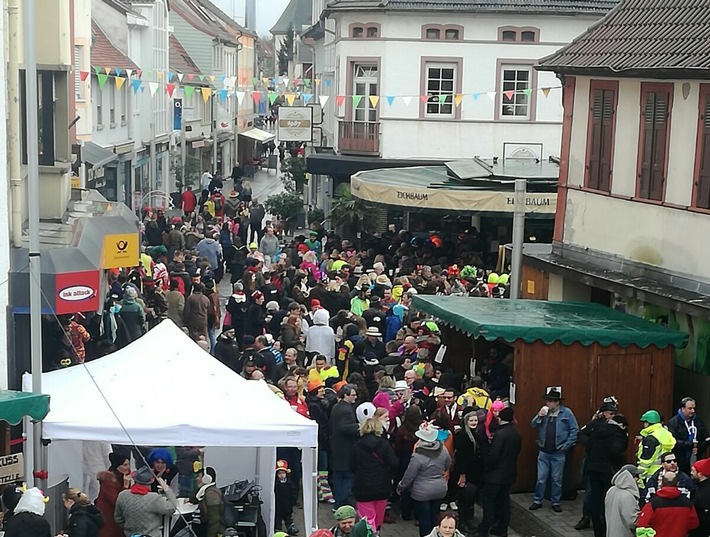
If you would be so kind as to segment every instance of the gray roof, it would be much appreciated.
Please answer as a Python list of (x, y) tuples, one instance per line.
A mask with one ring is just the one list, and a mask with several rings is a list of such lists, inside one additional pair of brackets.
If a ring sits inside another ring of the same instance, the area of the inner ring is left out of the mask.
[(271, 34), (275, 35), (280, 34), (286, 34), (290, 25), (296, 32), (300, 32), (304, 26), (310, 26), (312, 23), (312, 0), (291, 0), (283, 12), (278, 20), (270, 30)]
[(523, 12), (527, 13), (536, 12), (555, 13), (568, 15), (575, 14), (604, 14), (617, 4), (617, 0), (329, 0), (325, 12), (340, 11), (380, 10), (393, 11), (429, 11), (452, 12)]
[(593, 72), (601, 74), (635, 76), (653, 75), (658, 78), (671, 78), (679, 76), (707, 78), (710, 67), (710, 0), (623, 0), (616, 8), (568, 45), (540, 61), (540, 69), (561, 72)]

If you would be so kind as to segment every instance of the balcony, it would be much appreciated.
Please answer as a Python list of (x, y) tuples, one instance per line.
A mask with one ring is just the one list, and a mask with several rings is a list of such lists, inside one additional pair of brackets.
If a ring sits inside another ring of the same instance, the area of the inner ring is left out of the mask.
[(379, 143), (379, 122), (339, 121), (338, 147), (340, 154), (360, 155), (379, 156), (380, 152)]

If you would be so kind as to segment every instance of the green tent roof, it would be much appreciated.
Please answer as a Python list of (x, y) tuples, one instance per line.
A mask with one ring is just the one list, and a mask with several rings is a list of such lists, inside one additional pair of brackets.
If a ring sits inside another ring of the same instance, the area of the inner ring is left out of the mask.
[(416, 295), (414, 299), (414, 307), (440, 319), (446, 324), (475, 337), (482, 337), (490, 341), (501, 339), (510, 343), (519, 339), (529, 343), (540, 340), (547, 344), (559, 341), (566, 345), (578, 342), (585, 346), (598, 343), (604, 346), (616, 344), (622, 347), (636, 345), (642, 348), (652, 345), (661, 348), (671, 345), (682, 349), (687, 343), (688, 335), (645, 320), (595, 303), (583, 302), (557, 302), (537, 300), (515, 300), (444, 296), (430, 296)]
[(24, 392), (5, 390), (0, 390), (0, 419), (14, 425), (20, 424), (24, 416), (28, 416), (36, 420), (41, 420), (45, 418), (49, 411), (49, 395), (28, 392)]

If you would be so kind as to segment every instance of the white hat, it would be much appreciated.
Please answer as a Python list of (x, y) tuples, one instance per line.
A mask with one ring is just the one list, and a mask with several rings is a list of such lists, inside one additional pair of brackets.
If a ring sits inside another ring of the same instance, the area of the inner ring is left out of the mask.
[(395, 392), (399, 390), (405, 390), (409, 388), (408, 383), (404, 380), (397, 380), (394, 388)]
[(427, 422), (423, 422), (415, 433), (415, 437), (416, 436), (423, 441), (431, 443), (437, 440), (439, 429)]
[(418, 293), (417, 289), (413, 287), (410, 287), (406, 292), (407, 294), (411, 296), (412, 295), (417, 295)]
[(278, 311), (279, 309), (279, 303), (276, 301), (269, 301), (266, 305), (266, 310), (269, 311)]
[(364, 402), (356, 408), (356, 414), (359, 425), (368, 419), (374, 416), (376, 408), (372, 403), (368, 402)]
[(377, 327), (368, 327), (365, 336), (380, 337), (382, 337), (382, 335), (379, 331)]
[(380, 262), (376, 262), (378, 263), (374, 263), (373, 268), (373, 269), (377, 269), (384, 270), (385, 268), (384, 264)]

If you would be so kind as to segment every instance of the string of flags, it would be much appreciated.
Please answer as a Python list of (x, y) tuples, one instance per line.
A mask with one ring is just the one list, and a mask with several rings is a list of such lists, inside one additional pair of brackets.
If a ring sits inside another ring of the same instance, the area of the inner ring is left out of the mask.
[[(149, 71), (104, 67), (94, 68), (100, 90), (104, 87), (109, 79), (113, 79), (117, 92), (121, 90), (127, 81), (134, 93), (149, 91), (152, 98), (161, 88), (171, 98), (181, 95), (190, 100), (195, 92), (200, 94), (205, 103), (212, 97), (217, 96), (223, 101), (231, 97), (236, 97), (240, 105), (248, 94), (257, 106), (263, 100), (272, 105), (280, 98), (284, 99), (288, 106), (292, 106), (297, 99), (301, 99), (305, 105), (311, 103), (315, 97), (311, 90), (313, 82), (317, 87), (322, 83), (321, 79), (296, 79), (290, 80), (286, 77), (261, 78), (261, 81), (255, 77), (249, 82), (245, 76), (239, 80), (235, 77), (187, 74), (163, 70)], [(517, 95), (531, 96), (535, 92), (541, 92), (546, 99), (551, 91), (561, 89), (561, 85), (517, 90), (510, 90), (447, 94), (366, 96), (345, 94), (335, 96), (336, 107), (340, 108), (349, 100), (354, 108), (358, 108), (366, 97), (372, 108), (376, 108), (382, 99), (391, 107), (396, 102), (401, 102), (408, 108), (412, 102), (435, 103), (443, 104), (452, 102), (458, 108), (465, 99), (470, 98), (474, 103), (485, 95), (493, 102), (500, 94), (511, 100)], [(330, 98), (330, 95), (321, 95), (316, 98), (321, 106), (325, 107)], [(90, 71), (80, 71), (80, 80), (85, 83), (90, 75)], [(255, 89), (262, 82), (267, 88), (271, 85), (279, 90)], [(142, 77), (153, 78), (153, 73), (159, 82), (142, 80)], [(324, 82), (327, 89), (333, 82), (327, 78)], [(254, 89), (247, 89), (248, 81)], [(217, 81), (224, 87), (218, 88)], [(210, 86), (196, 84), (210, 84)]]

